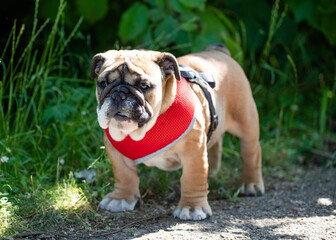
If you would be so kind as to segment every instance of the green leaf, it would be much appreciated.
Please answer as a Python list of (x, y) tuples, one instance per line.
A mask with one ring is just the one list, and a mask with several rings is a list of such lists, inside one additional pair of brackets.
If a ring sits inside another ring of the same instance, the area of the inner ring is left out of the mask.
[(323, 33), (326, 37), (331, 45), (335, 46), (336, 44), (336, 34), (335, 27), (336, 17), (336, 13), (332, 14), (330, 14), (321, 16), (321, 29)]
[(136, 2), (124, 13), (123, 13), (119, 27), (119, 29), (118, 34), (122, 41), (128, 41), (133, 40), (137, 38), (144, 32), (148, 26), (148, 8), (144, 5), (140, 3)]
[(316, 11), (316, 4), (314, 0), (307, 0), (303, 1), (299, 0), (291, 0), (293, 1), (289, 1), (290, 8), (291, 8), (294, 14), (295, 21), (299, 23), (299, 22), (303, 21), (307, 21), (309, 23), (313, 26), (317, 26), (318, 25), (317, 21), (318, 22)]
[(195, 8), (200, 10), (203, 11), (205, 7), (206, 0), (179, 0), (182, 4), (183, 5), (188, 8)]
[(155, 3), (157, 7), (161, 8), (162, 9), (166, 9), (166, 1), (164, 0), (154, 0)]
[(160, 46), (166, 46), (175, 40), (177, 36), (177, 33), (179, 29), (179, 22), (175, 19), (173, 17), (169, 16), (163, 21), (162, 21), (154, 31), (154, 35), (156, 40), (158, 41)]
[(215, 13), (209, 9), (208, 9), (203, 12), (199, 14), (201, 25), (201, 29), (202, 35), (206, 34), (210, 36), (215, 35), (218, 40), (216, 41), (219, 42), (226, 41), (227, 36), (229, 32), (222, 23), (221, 21)]
[(196, 30), (197, 28), (197, 23), (192, 21), (188, 21), (188, 22), (183, 23), (181, 26), (182, 29), (188, 32), (192, 32)]
[(175, 41), (176, 46), (183, 46), (183, 48), (187, 51), (191, 51), (191, 47), (192, 43), (190, 39), (192, 39), (195, 34), (193, 33), (188, 33), (185, 31), (180, 31), (179, 30), (178, 35)]
[(207, 10), (199, 14), (200, 20), (202, 27), (202, 33), (216, 33), (222, 31), (227, 31), (224, 27), (222, 23), (215, 13), (208, 9)]
[(230, 31), (230, 33), (235, 33), (236, 31), (236, 29), (233, 23), (222, 11), (218, 9), (213, 7), (209, 7), (209, 11), (210, 9), (216, 16), (217, 14), (217, 18), (220, 19), (225, 26), (228, 31)]
[(243, 65), (244, 61), (244, 53), (240, 45), (235, 40), (230, 37), (227, 37), (225, 44), (229, 50), (233, 59), (234, 59), (242, 65)]
[(149, 11), (149, 19), (154, 22), (156, 22), (161, 20), (165, 17), (164, 16), (162, 12), (162, 10), (158, 9), (152, 9), (150, 10)]
[(93, 0), (95, 1), (89, 0), (76, 0), (76, 5), (79, 12), (84, 18), (86, 20), (91, 24), (92, 24), (104, 18), (107, 13), (108, 9), (108, 1), (106, 0)]
[(142, 34), (142, 39), (141, 37), (142, 42), (146, 45), (145, 46), (147, 45), (150, 46), (150, 45), (153, 41), (152, 33), (151, 32), (149, 28), (144, 32), (146, 33)]
[(221, 43), (222, 41), (218, 34), (212, 32), (210, 33), (198, 34), (194, 39), (192, 45), (192, 52), (202, 51), (209, 45), (215, 43)]
[(198, 15), (193, 13), (187, 12), (180, 16), (180, 22), (182, 22), (181, 27), (184, 30), (188, 32), (192, 32), (196, 30), (198, 26), (198, 24), (197, 22), (199, 19)]
[(188, 10), (188, 8), (183, 5), (182, 5), (180, 0), (173, 0), (169, 1), (169, 3), (172, 9), (177, 12), (180, 13), (186, 13)]

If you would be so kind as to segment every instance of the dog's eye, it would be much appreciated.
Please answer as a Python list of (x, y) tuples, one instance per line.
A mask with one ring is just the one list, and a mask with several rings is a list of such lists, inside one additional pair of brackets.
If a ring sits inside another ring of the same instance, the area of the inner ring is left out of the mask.
[(150, 84), (146, 82), (141, 82), (139, 85), (140, 88), (144, 90), (150, 88)]
[(101, 88), (105, 88), (107, 86), (107, 82), (105, 81), (101, 81), (100, 80), (99, 85)]

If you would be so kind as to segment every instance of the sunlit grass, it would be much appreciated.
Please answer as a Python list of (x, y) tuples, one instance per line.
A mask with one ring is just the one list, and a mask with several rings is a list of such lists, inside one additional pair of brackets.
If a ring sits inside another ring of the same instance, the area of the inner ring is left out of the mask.
[(44, 189), (37, 192), (32, 196), (28, 196), (27, 201), (33, 200), (39, 202), (40, 209), (43, 209), (44, 215), (53, 214), (57, 215), (67, 213), (65, 214), (70, 214), (75, 212), (80, 213), (88, 213), (93, 211), (87, 198), (81, 187), (78, 186), (73, 178), (68, 179), (70, 180), (63, 180), (63, 183), (57, 185), (49, 189)]
[(74, 182), (68, 183), (62, 183), (64, 184), (58, 186), (54, 189), (50, 191), (49, 190), (47, 195), (51, 196), (50, 197), (49, 202), (50, 200), (50, 207), (54, 209), (55, 210), (76, 210), (80, 208), (85, 208), (90, 209), (90, 205), (81, 188), (78, 187)]
[[(0, 213), (1, 224), (0, 225), (0, 236), (13, 236), (17, 233), (35, 231), (41, 229), (55, 229), (59, 227), (59, 224), (66, 224), (79, 223), (83, 226), (89, 226), (88, 219), (96, 214), (81, 187), (77, 185), (74, 179), (70, 177), (68, 180), (64, 180), (62, 183), (48, 189), (44, 189), (40, 186), (37, 186), (37, 190), (32, 193), (28, 193), (15, 196), (2, 197), (0, 203), (1, 208)], [(9, 201), (9, 198), (13, 198), (12, 202)]]
[(5, 230), (9, 227), (13, 217), (13, 208), (12, 203), (9, 202), (7, 197), (1, 197), (0, 200), (0, 220), (1, 218), (0, 227), (0, 235), (4, 233)]
[(10, 230), (14, 227), (22, 227), (27, 224), (26, 220), (17, 215), (16, 212), (18, 210), (18, 206), (14, 205), (8, 198), (8, 194), (0, 193), (0, 237), (3, 236), (10, 234), (8, 233), (13, 233), (14, 231)]

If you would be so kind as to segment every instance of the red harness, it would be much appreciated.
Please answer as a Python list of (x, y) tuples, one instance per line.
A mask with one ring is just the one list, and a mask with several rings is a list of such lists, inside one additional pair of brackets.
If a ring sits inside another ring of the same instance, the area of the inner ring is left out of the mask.
[(159, 116), (154, 126), (148, 131), (143, 139), (139, 141), (135, 141), (128, 136), (122, 141), (117, 141), (113, 140), (109, 133), (109, 129), (104, 129), (106, 135), (113, 146), (122, 154), (128, 158), (135, 161), (136, 165), (170, 148), (174, 145), (181, 139), (191, 130), (195, 120), (195, 101), (193, 92), (187, 81), (181, 76), (181, 81), (177, 81), (177, 90), (175, 99), (172, 105), (168, 109), (167, 111)]

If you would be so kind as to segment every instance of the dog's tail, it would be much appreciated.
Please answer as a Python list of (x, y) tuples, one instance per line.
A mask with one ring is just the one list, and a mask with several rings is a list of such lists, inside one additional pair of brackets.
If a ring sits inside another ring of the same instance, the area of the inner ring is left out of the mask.
[(212, 44), (207, 47), (206, 50), (213, 50), (220, 51), (230, 56), (231, 56), (231, 54), (228, 48), (223, 44), (219, 43), (214, 43), (216, 44)]

